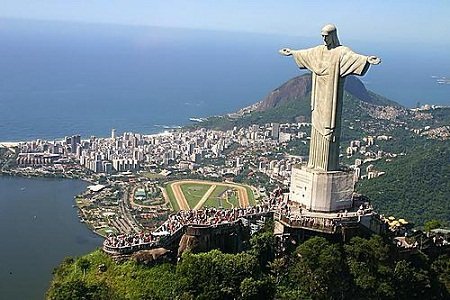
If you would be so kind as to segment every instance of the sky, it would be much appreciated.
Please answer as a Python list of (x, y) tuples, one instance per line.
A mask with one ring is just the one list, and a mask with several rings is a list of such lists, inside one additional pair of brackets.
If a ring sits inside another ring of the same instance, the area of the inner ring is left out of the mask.
[(71, 21), (93, 23), (109, 23), (131, 25), (146, 25), (168, 27), (250, 32), (314, 37), (321, 27), (328, 23), (336, 24), (340, 32), (344, 32), (347, 39), (367, 40), (368, 36), (374, 41), (386, 42), (407, 41), (450, 45), (450, 3), (446, 0), (427, 0), (365, 1), (285, 0), (281, 1), (269, 0), (246, 1), (242, 0), (213, 1), (209, 0), (166, 0), (160, 1), (142, 0), (1, 0), (0, 11), (0, 18), (8, 18)]

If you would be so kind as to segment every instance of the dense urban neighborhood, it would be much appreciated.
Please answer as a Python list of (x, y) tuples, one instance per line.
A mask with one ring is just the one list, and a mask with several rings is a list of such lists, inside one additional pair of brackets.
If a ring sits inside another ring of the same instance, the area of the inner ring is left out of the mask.
[[(119, 135), (114, 128), (109, 138), (92, 137), (85, 139), (76, 135), (53, 141), (39, 140), (2, 144), (2, 173), (10, 175), (79, 178), (92, 183), (85, 192), (76, 197), (75, 203), (79, 209), (80, 220), (96, 232), (104, 236), (113, 233), (127, 233), (140, 231), (144, 228), (154, 228), (167, 218), (170, 212), (179, 209), (170, 196), (173, 192), (166, 187), (171, 181), (183, 179), (204, 179), (216, 181), (227, 181), (244, 184), (257, 202), (267, 200), (272, 189), (289, 187), (292, 167), (306, 162), (310, 127), (309, 123), (279, 123), (253, 124), (244, 128), (235, 127), (229, 130), (216, 130), (201, 127), (203, 120), (199, 120), (195, 127), (168, 130), (161, 133), (148, 135), (126, 132)], [(449, 126), (433, 127), (433, 112), (445, 108), (426, 105), (420, 108), (408, 110), (391, 106), (383, 107), (366, 105), (368, 113), (372, 118), (367, 121), (359, 119), (351, 121), (345, 120), (346, 130), (358, 129), (373, 134), (346, 141), (341, 145), (342, 159), (354, 172), (354, 181), (376, 178), (385, 174), (385, 170), (376, 166), (377, 161), (389, 162), (407, 154), (397, 144), (399, 139), (423, 138), (445, 140), (449, 138)], [(416, 120), (421, 127), (410, 127), (406, 119)], [(220, 207), (227, 203), (208, 201), (210, 205)], [(242, 110), (247, 114), (252, 112), (252, 107)]]

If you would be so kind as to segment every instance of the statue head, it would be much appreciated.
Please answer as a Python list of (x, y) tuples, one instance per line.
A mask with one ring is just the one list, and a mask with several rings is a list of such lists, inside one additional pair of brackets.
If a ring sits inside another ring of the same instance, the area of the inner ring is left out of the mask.
[(337, 28), (332, 24), (327, 24), (322, 28), (321, 32), (324, 42), (324, 43), (328, 48), (329, 49), (334, 48), (341, 45), (340, 44), (337, 34)]

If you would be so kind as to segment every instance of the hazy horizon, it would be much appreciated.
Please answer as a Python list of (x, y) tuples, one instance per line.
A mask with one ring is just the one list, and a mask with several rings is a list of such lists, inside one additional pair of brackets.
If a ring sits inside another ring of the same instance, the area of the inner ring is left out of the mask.
[[(232, 112), (261, 100), (273, 90), (288, 80), (305, 72), (298, 69), (292, 59), (280, 56), (277, 51), (282, 47), (307, 48), (321, 43), (321, 36), (306, 37), (204, 30), (120, 25), (103, 25), (72, 22), (0, 19), (0, 37), (3, 45), (0, 49), (0, 108), (0, 141), (41, 138), (54, 138), (72, 134), (107, 136), (113, 127), (121, 131), (135, 131), (150, 133), (161, 130), (160, 125), (183, 125), (188, 123), (190, 117), (204, 117)], [(431, 76), (449, 76), (450, 62), (446, 47), (430, 47), (418, 44), (413, 47), (411, 43), (383, 44), (370, 41), (348, 39), (344, 30), (339, 32), (341, 42), (361, 54), (376, 55), (382, 58), (382, 64), (371, 69), (366, 76), (360, 78), (370, 90), (409, 107), (415, 106), (417, 102), (450, 105), (450, 85), (438, 85)]]
[(183, 28), (277, 34), (313, 37), (325, 23), (334, 23), (350, 39), (362, 39), (368, 37), (375, 42), (397, 42), (403, 40), (414, 43), (427, 43), (450, 46), (450, 40), (442, 38), (450, 34), (448, 18), (450, 7), (446, 0), (434, 0), (430, 2), (401, 0), (387, 3), (370, 2), (357, 0), (337, 1), (319, 0), (315, 1), (301, 0), (288, 0), (281, 2), (272, 0), (250, 1), (233, 0), (220, 2), (212, 2), (208, 0), (188, 1), (181, 0), (151, 1), (142, 0), (116, 1), (99, 0), (93, 1), (81, 0), (45, 0), (39, 1), (3, 0), (0, 17), (27, 19), (56, 20), (95, 23), (156, 26), (174, 28)]

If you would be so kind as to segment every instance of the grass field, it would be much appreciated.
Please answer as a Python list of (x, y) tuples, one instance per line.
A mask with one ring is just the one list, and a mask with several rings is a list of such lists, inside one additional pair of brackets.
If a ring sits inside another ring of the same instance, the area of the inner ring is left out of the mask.
[(231, 207), (225, 200), (225, 198), (216, 198), (214, 199), (210, 198), (205, 202), (204, 207), (227, 208), (231, 208)]
[(118, 232), (116, 228), (110, 227), (104, 227), (106, 228), (102, 228), (98, 230), (97, 229), (97, 233), (105, 237), (109, 236), (111, 234), (118, 234)]
[(224, 186), (217, 186), (212, 193), (208, 198), (209, 199), (205, 202), (204, 206), (209, 207), (213, 207), (220, 208), (218, 207), (227, 208), (231, 208), (231, 207), (225, 200), (227, 199), (224, 196), (225, 191), (229, 190), (231, 188)]
[(216, 187), (212, 193), (208, 198), (209, 201), (209, 199), (213, 199), (215, 200), (221, 197), (223, 197), (223, 195), (222, 194), (231, 187), (221, 186), (220, 185)]
[[(238, 207), (240, 206), (236, 188), (231, 186), (220, 185), (220, 183), (206, 182), (205, 183), (184, 181), (185, 182), (178, 182), (181, 191), (186, 199), (187, 203), (192, 210), (195, 207), (208, 191), (212, 185), (216, 185), (216, 187), (211, 193), (206, 201), (203, 205), (205, 207), (214, 207), (219, 208), (219, 207), (228, 209), (234, 207)], [(175, 182), (173, 182), (166, 185), (166, 189), (172, 208), (176, 211), (181, 210), (175, 196), (175, 194), (171, 185)], [(245, 188), (248, 195), (249, 205), (256, 205), (255, 197), (251, 188), (243, 185), (236, 184), (236, 186), (241, 186)], [(234, 190), (235, 192), (231, 195), (229, 195), (227, 200), (226, 190)]]
[(203, 196), (208, 190), (211, 186), (211, 184), (205, 184), (190, 183), (186, 184), (181, 184), (181, 189), (187, 201), (190, 208), (194, 208)]
[(222, 186), (218, 186), (211, 195), (208, 199), (205, 204), (205, 206), (210, 207), (214, 207), (218, 208), (222, 207), (227, 209), (235, 207), (239, 207), (239, 201), (236, 195), (236, 192), (232, 193), (232, 195), (228, 197), (225, 193), (225, 191), (230, 190), (228, 191), (234, 190), (233, 188), (229, 187)]
[(235, 194), (231, 195), (228, 199), (228, 202), (232, 204), (235, 207), (239, 207), (239, 201), (236, 195), (237, 194)]

